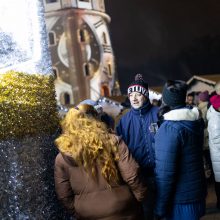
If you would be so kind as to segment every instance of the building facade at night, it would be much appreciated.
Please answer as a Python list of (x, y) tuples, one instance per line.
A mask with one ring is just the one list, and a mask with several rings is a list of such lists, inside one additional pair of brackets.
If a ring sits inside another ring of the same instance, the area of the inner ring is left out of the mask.
[(84, 99), (90, 98), (97, 101), (100, 97), (114, 95), (120, 93), (119, 84), (115, 72), (114, 56), (109, 35), (108, 24), (110, 22), (110, 18), (105, 12), (104, 0), (44, 0), (46, 23), (49, 42), (49, 47), (51, 55), (54, 74), (56, 75), (55, 85), (58, 104), (63, 105), (74, 105)]

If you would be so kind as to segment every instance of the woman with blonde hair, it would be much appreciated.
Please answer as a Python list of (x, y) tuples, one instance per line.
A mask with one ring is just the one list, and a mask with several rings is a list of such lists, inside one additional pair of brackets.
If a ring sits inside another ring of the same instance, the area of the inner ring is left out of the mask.
[(145, 198), (146, 188), (139, 178), (139, 167), (132, 157), (126, 145), (120, 138), (113, 134), (109, 133), (107, 126), (96, 118), (97, 113), (93, 106), (85, 104), (81, 104), (75, 109), (70, 109), (61, 124), (63, 132), (56, 140), (55, 143), (60, 152), (57, 156), (55, 162), (55, 185), (58, 198), (69, 211), (73, 214), (76, 219), (86, 219), (115, 220), (124, 219), (129, 220), (142, 219), (142, 211), (140, 202)]

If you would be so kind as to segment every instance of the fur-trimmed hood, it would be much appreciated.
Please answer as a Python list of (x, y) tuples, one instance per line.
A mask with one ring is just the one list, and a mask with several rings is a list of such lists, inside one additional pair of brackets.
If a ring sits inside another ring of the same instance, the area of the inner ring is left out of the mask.
[(175, 109), (168, 112), (164, 114), (164, 120), (167, 121), (175, 121), (179, 123), (186, 128), (191, 131), (195, 133), (198, 133), (203, 132), (204, 126), (204, 122), (202, 118), (200, 118), (200, 114), (198, 109), (197, 107), (193, 107), (192, 109), (187, 108)]
[(199, 112), (198, 108), (195, 107), (191, 109), (187, 108), (184, 108), (172, 110), (164, 114), (164, 120), (179, 121), (185, 120), (186, 121), (194, 121), (199, 119)]

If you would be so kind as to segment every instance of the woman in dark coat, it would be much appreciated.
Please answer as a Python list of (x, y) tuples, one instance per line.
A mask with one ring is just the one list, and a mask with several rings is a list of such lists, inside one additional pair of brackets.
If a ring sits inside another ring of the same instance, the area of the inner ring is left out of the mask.
[(202, 154), (203, 150), (203, 135), (204, 123), (202, 119), (199, 119), (199, 112), (197, 108), (189, 108), (185, 107), (185, 103), (187, 87), (183, 81), (179, 81), (170, 81), (165, 84), (163, 91), (163, 102), (169, 107), (169, 111), (163, 115), (163, 121), (155, 137), (155, 162), (156, 166), (155, 170), (157, 191), (157, 199), (155, 212), (157, 216), (157, 219), (176, 220), (198, 220), (205, 212), (205, 206), (206, 188)]
[(142, 209), (139, 202), (145, 198), (146, 192), (146, 188), (142, 183), (138, 177), (139, 167), (130, 154), (127, 147), (123, 141), (113, 134), (109, 133), (105, 124), (99, 121), (94, 117), (96, 114), (95, 110), (92, 106), (83, 104), (76, 109), (70, 109), (62, 123), (63, 133), (55, 142), (60, 152), (57, 157), (55, 163), (55, 184), (57, 195), (65, 207), (78, 219), (83, 219), (118, 220), (122, 219), (131, 220), (138, 220), (142, 219)]

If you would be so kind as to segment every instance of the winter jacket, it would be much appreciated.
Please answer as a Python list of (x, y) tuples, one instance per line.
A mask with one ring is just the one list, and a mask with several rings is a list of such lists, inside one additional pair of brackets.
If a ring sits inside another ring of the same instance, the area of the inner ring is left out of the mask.
[(119, 184), (112, 185), (111, 188), (101, 174), (99, 166), (97, 164), (97, 172), (98, 170), (96, 181), (84, 169), (83, 167), (77, 165), (71, 157), (59, 153), (56, 158), (55, 165), (55, 184), (57, 195), (66, 208), (75, 215), (76, 219), (105, 220), (120, 220), (118, 219), (137, 220), (142, 219), (142, 210), (139, 201), (141, 201), (145, 198), (146, 192), (146, 188), (139, 179), (138, 175), (139, 171), (139, 167), (129, 152), (127, 147), (121, 139), (119, 142), (119, 160), (117, 163), (118, 168), (121, 175), (121, 180)]
[(172, 209), (174, 205), (181, 204), (192, 204), (204, 200), (206, 195), (206, 188), (204, 170), (203, 166), (202, 151), (204, 121), (199, 119), (199, 112), (197, 108), (190, 109), (186, 108), (176, 109), (164, 114), (164, 120), (155, 137), (155, 174), (157, 191), (156, 214), (160, 216), (166, 216)]
[(137, 161), (142, 168), (154, 168), (154, 136), (157, 128), (157, 124), (158, 118), (157, 119), (158, 107), (153, 106), (148, 101), (144, 106), (138, 109), (131, 108), (131, 110), (124, 115), (119, 122), (116, 128), (117, 134), (124, 140), (136, 161)]
[(209, 140), (209, 144), (211, 159), (216, 182), (220, 182), (220, 112), (216, 111), (212, 105), (208, 110), (207, 114), (208, 126)]

